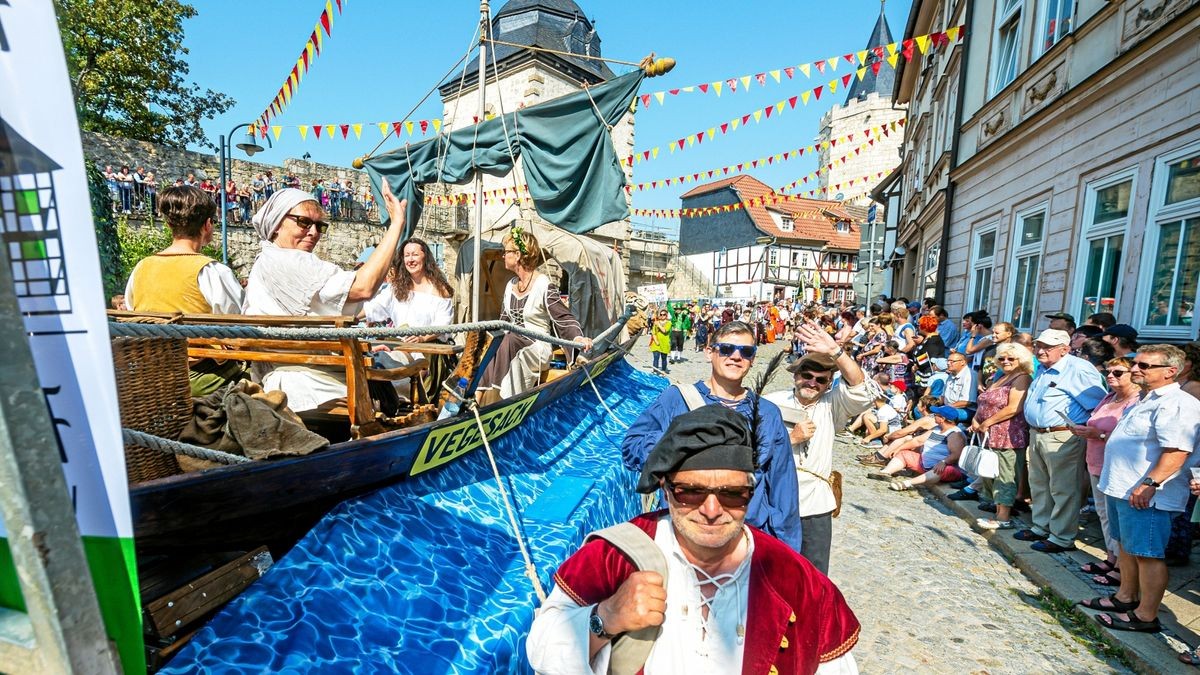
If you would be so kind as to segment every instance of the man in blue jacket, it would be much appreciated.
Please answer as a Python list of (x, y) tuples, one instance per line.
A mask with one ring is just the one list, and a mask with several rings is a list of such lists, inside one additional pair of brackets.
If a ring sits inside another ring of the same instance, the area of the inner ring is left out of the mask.
[(758, 486), (748, 507), (746, 522), (780, 539), (799, 553), (801, 548), (801, 527), (796, 467), (787, 430), (778, 407), (743, 386), (742, 381), (751, 369), (757, 349), (751, 328), (743, 322), (733, 321), (720, 326), (705, 353), (711, 364), (710, 378), (694, 384), (698, 397), (692, 405), (685, 398), (685, 392), (694, 385), (669, 386), (639, 417), (630, 428), (622, 446), (624, 465), (631, 470), (640, 472), (647, 457), (674, 418), (700, 405), (722, 405), (750, 419), (755, 439), (757, 468), (756, 477)]

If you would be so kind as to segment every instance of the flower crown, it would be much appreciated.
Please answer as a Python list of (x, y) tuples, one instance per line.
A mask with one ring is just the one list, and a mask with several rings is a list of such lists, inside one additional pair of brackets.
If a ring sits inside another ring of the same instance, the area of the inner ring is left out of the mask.
[(524, 230), (520, 225), (514, 224), (511, 229), (511, 236), (514, 244), (517, 248), (522, 256), (526, 256), (528, 254), (527, 245), (523, 237)]

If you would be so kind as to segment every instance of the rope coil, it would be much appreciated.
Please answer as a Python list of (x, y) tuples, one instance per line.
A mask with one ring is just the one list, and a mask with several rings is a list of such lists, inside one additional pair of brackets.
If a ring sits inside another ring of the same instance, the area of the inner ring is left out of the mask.
[(179, 454), (202, 460), (215, 462), (226, 465), (232, 465), (252, 462), (249, 458), (203, 447), (163, 438), (129, 428), (122, 428), (123, 442), (128, 445), (136, 445), (168, 454)]

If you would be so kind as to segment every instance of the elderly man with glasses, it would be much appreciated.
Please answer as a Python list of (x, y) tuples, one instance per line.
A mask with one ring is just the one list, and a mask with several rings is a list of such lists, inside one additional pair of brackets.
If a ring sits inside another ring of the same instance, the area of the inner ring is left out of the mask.
[(742, 321), (732, 321), (721, 326), (713, 335), (712, 345), (704, 350), (712, 368), (708, 380), (695, 383), (669, 386), (632, 424), (622, 445), (623, 464), (631, 470), (640, 472), (651, 450), (660, 440), (673, 419), (690, 410), (709, 405), (718, 405), (735, 411), (750, 421), (757, 452), (756, 476), (760, 484), (746, 514), (747, 522), (778, 538), (797, 551), (801, 550), (801, 522), (799, 512), (796, 466), (792, 455), (791, 444), (778, 407), (744, 386), (743, 381), (753, 365), (757, 350), (752, 329)]
[(1032, 549), (1047, 553), (1057, 553), (1074, 549), (1079, 511), (1082, 505), (1083, 494), (1080, 488), (1085, 465), (1085, 442), (1071, 433), (1072, 425), (1083, 425), (1106, 394), (1103, 378), (1097, 369), (1087, 361), (1069, 354), (1070, 335), (1063, 330), (1047, 329), (1035, 339), (1033, 353), (1042, 367), (1036, 374), (1026, 396), (1024, 414), (1029, 427), (1028, 477), (1032, 502), (1032, 528), (1017, 531), (1014, 538), (1032, 543)]
[[(832, 535), (832, 515), (838, 507), (833, 488), (833, 448), (836, 432), (844, 428), (848, 422), (871, 407), (877, 393), (883, 393), (865, 375), (854, 359), (815, 323), (807, 321), (797, 327), (796, 333), (805, 348), (805, 355), (788, 366), (794, 385), (791, 391), (774, 392), (763, 397), (779, 406), (785, 423), (791, 426), (789, 438), (796, 463), (799, 489), (799, 509), (802, 525), (802, 554), (818, 569), (827, 574)], [(833, 382), (839, 372), (840, 380)]]
[(1184, 392), (1176, 381), (1186, 359), (1183, 350), (1170, 345), (1148, 345), (1140, 348), (1131, 363), (1131, 381), (1142, 389), (1141, 399), (1128, 408), (1107, 438), (1099, 489), (1105, 494), (1110, 533), (1119, 547), (1120, 588), (1114, 595), (1085, 601), (1085, 607), (1105, 611), (1095, 619), (1110, 629), (1155, 633), (1161, 629), (1157, 614), (1169, 578), (1165, 558), (1173, 514), (1184, 511), (1189, 495), (1187, 467), (1195, 466), (1194, 452), (1200, 442), (1200, 400)]
[[(311, 193), (288, 187), (274, 193), (254, 216), (252, 223), (261, 241), (261, 249), (250, 271), (243, 310), (245, 314), (288, 316), (356, 316), (363, 302), (372, 298), (382, 284), (405, 227), (405, 202), (396, 200), (385, 181), (383, 191), (391, 222), (379, 243), (361, 267), (354, 271), (346, 271), (312, 253), (328, 226), (325, 211)], [(310, 410), (347, 395), (344, 373), (297, 365), (279, 367), (261, 374), (264, 390), (283, 390), (288, 396), (288, 406), (295, 412)]]
[(743, 416), (720, 405), (709, 405), (676, 417), (647, 458), (637, 486), (639, 493), (666, 492), (668, 510), (647, 514), (590, 536), (582, 548), (564, 562), (555, 575), (556, 586), (538, 613), (525, 646), (534, 671), (545, 674), (580, 673), (858, 673), (852, 650), (858, 639), (859, 623), (835, 585), (796, 552), (746, 523), (748, 505), (764, 488), (756, 479), (755, 442)]

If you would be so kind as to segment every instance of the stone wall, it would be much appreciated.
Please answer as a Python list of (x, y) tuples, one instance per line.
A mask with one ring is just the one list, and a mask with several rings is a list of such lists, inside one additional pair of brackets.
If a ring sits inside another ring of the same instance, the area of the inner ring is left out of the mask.
[[(840, 192), (849, 203), (864, 206), (871, 202), (867, 194), (879, 181), (875, 174), (897, 167), (900, 160), (900, 149), (904, 136), (904, 130), (899, 128), (885, 135), (881, 133), (870, 138), (861, 135), (865, 129), (882, 128), (906, 116), (905, 106), (893, 108), (892, 99), (872, 92), (863, 100), (855, 100), (844, 106), (835, 106), (821, 117), (818, 142), (836, 141), (853, 134), (853, 140), (821, 149), (818, 156), (818, 166), (833, 164), (833, 168), (819, 176), (816, 199), (834, 200)], [(875, 141), (855, 153), (861, 146), (871, 140)], [(844, 156), (845, 162), (838, 161)]]

